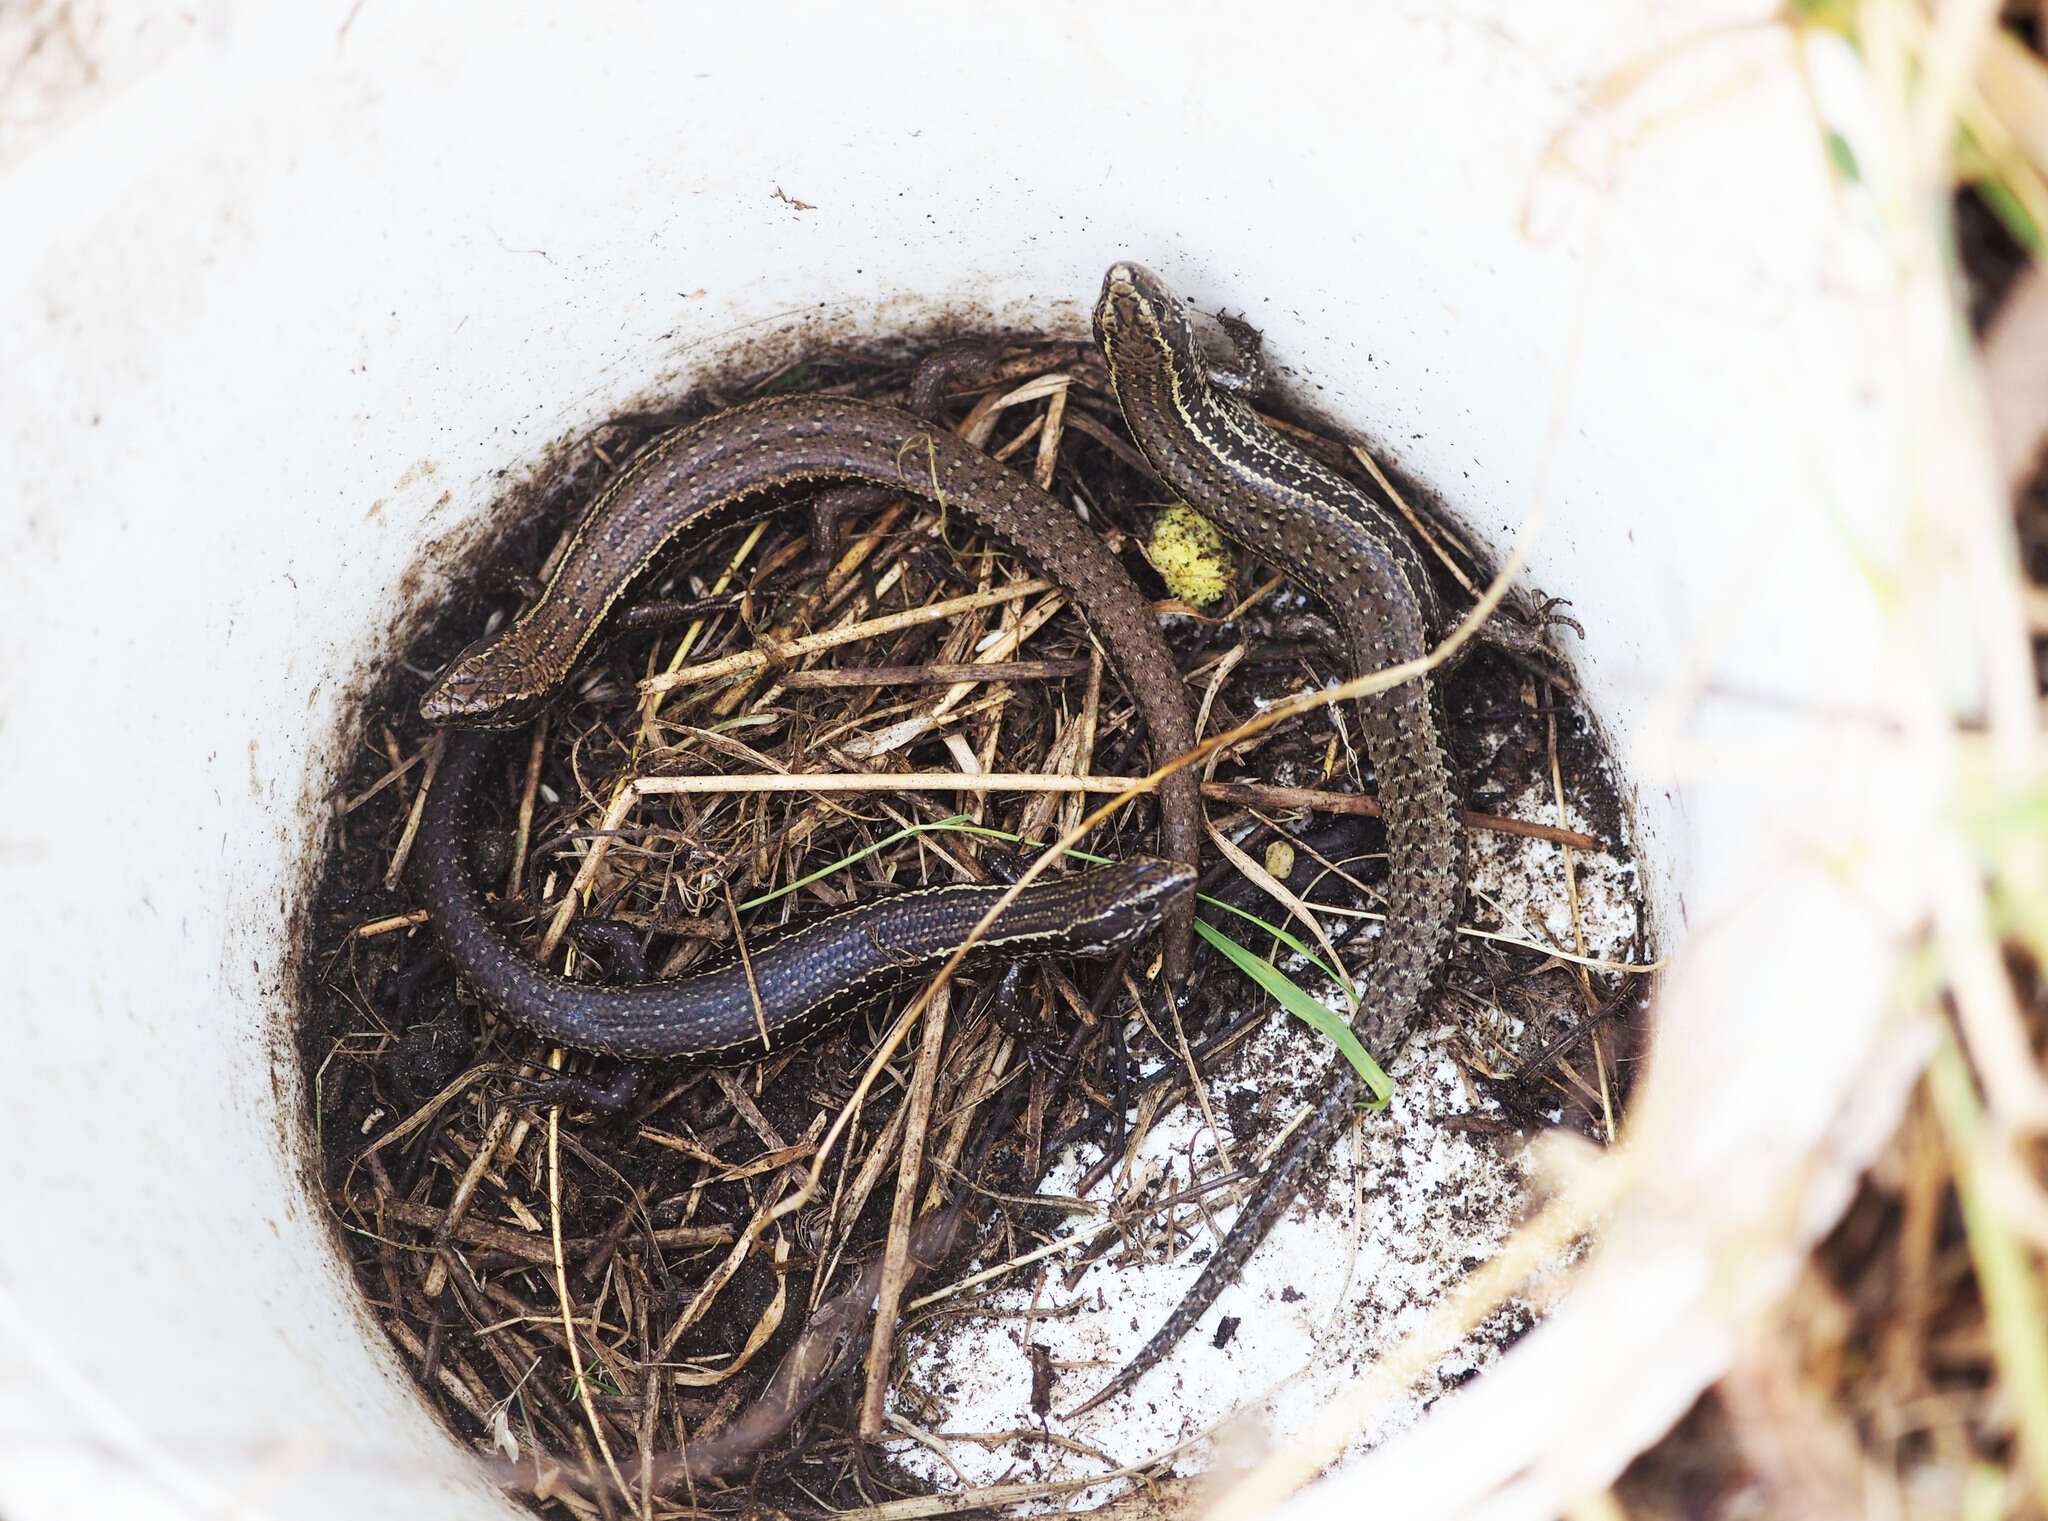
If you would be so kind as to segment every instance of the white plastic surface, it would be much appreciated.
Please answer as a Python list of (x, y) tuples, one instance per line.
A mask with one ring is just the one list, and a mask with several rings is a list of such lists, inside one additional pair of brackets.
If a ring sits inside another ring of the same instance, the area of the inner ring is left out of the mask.
[[(507, 1515), (431, 1422), (358, 1302), (305, 1187), (288, 942), (359, 686), (507, 484), (555, 443), (749, 345), (765, 355), (958, 315), (1078, 333), (1109, 259), (1142, 258), (1205, 306), (1245, 309), (1295, 392), (1369, 436), (1499, 546), (1539, 499), (1548, 513), (1528, 577), (1584, 620), (1589, 698), (1625, 754), (1682, 672), (1717, 681), (1688, 735), (1748, 743), (1815, 700), (1843, 712), (1874, 696), (1873, 609), (1855, 555), (1891, 556), (1897, 517), (1866, 251), (1827, 169), (1782, 32), (1643, 17), (1630, 5), (1202, 6), (1151, 15), (1067, 0), (1017, 10), (742, 7), (201, 3), (157, 14), (74, 6), (0, 19), (9, 52), (61, 18), (0, 107), (0, 793), (11, 1059), (0, 1107), (0, 1511), (13, 1521), (84, 1514)], [(1733, 1157), (1787, 1183), (1782, 1205), (1825, 1217), (1842, 1170), (1806, 1166), (1872, 1048), (1886, 960), (1878, 926), (1808, 864), (1822, 814), (1791, 781), (1646, 783), (1637, 800), (1651, 891), (1667, 931), (1715, 928), (1702, 958), (1740, 979), (1667, 1009), (1675, 1166), (1695, 1181)], [(1594, 1401), (1627, 1411), (1557, 1484), (1595, 1484), (1678, 1412), (1726, 1353), (1698, 1285), (1706, 1258), (1658, 1235), (1420, 1430), (1366, 1465), (1386, 1514), (1547, 1514), (1548, 1490), (1511, 1491), (1568, 1411)], [(1357, 1509), (1311, 1490), (1302, 1513)], [(1854, 977), (1778, 976), (1819, 961)]]

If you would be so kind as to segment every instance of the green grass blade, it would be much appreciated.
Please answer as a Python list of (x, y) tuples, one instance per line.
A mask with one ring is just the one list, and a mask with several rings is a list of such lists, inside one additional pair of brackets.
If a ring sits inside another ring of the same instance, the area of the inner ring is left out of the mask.
[(1334, 1042), (1374, 1093), (1373, 1109), (1385, 1109), (1394, 1091), (1390, 1079), (1360, 1043), (1348, 1025), (1273, 965), (1199, 918), (1195, 927), (1198, 934), (1290, 1012), (1313, 1026)]
[(968, 815), (961, 814), (929, 823), (904, 827), (845, 857), (787, 884), (783, 887), (744, 901), (737, 906), (743, 910), (766, 904), (844, 869), (873, 854), (905, 839), (923, 833), (957, 828), (968, 822)]
[[(946, 831), (995, 839), (1014, 844), (1028, 844), (1014, 833), (973, 824), (967, 814), (956, 814), (940, 820), (904, 827), (847, 856), (826, 865), (780, 888), (744, 901), (737, 906), (743, 910), (768, 903), (855, 864), (866, 857), (913, 836), (925, 833)], [(1070, 849), (1065, 855), (1092, 865), (1114, 864), (1110, 858)], [(1043, 849), (1042, 845), (1029, 845), (1032, 850)]]
[(1951, 1154), (1958, 1200), (1988, 1322), (1994, 1362), (2002, 1378), (2026, 1468), (2030, 1470), (2038, 1503), (2048, 1504), (2048, 1312), (2028, 1249), (1991, 1198), (1979, 1170), (1978, 1151), (1985, 1144), (1983, 1119), (1966, 1060), (1952, 1033), (1945, 1032), (1927, 1071), (1928, 1091)]
[(1198, 895), (1198, 902), (1222, 909), (1258, 926), (1314, 965), (1320, 971), (1338, 985), (1354, 1009), (1361, 1001), (1354, 987), (1347, 978), (1327, 965), (1316, 952), (1283, 927), (1271, 923), (1248, 911), (1210, 895)]

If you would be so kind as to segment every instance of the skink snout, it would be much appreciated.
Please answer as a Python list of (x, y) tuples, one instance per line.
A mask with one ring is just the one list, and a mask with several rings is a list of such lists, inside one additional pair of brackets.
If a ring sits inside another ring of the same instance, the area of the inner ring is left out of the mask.
[(1108, 268), (1093, 315), (1095, 336), (1106, 351), (1113, 345), (1126, 340), (1157, 343), (1164, 315), (1174, 310), (1174, 302), (1158, 278), (1141, 265), (1128, 261), (1119, 261)]
[(1197, 874), (1193, 866), (1149, 856), (1098, 869), (1089, 875), (1099, 891), (1096, 908), (1067, 927), (1068, 953), (1091, 958), (1106, 955), (1143, 937), (1160, 925), (1170, 907), (1195, 887)]
[(489, 636), (469, 646), (429, 687), (420, 699), (419, 712), (429, 722), (439, 726), (498, 729), (517, 727), (532, 717), (542, 703), (539, 698), (524, 693), (508, 692), (491, 653), (497, 638)]

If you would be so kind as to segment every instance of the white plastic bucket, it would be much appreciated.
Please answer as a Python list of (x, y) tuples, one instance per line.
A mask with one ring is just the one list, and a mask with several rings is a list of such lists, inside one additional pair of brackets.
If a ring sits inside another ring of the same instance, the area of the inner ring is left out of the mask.
[[(79, 1513), (500, 1516), (509, 1509), (427, 1416), (336, 1256), (310, 1177), (292, 1038), (293, 940), (359, 693), (509, 481), (620, 407), (731, 358), (913, 328), (948, 316), (1079, 333), (1106, 262), (1136, 256), (1206, 306), (1246, 310), (1294, 393), (1375, 440), (1500, 548), (1540, 500), (1529, 580), (1575, 603), (1589, 699), (1626, 756), (1681, 675), (1706, 683), (1692, 734), (1739, 738), (1872, 696), (1871, 609), (1855, 555), (1891, 553), (1898, 518), (1859, 242), (1781, 31), (1648, 22), (1624, 4), (1121, 8), (1058, 0), (998, 19), (972, 7), (245, 6), (223, 3), (148, 15), (75, 8), (0, 24), (39, 43), (10, 102), (14, 147), (0, 146), (0, 426), (6, 594), (0, 621), (0, 841), (14, 1057), (0, 1095), (0, 1509), (13, 1521)], [(1876, 925), (1806, 862), (1814, 796), (1771, 774), (1648, 779), (1634, 795), (1651, 902), (1702, 971), (1666, 1002), (1659, 1166), (1682, 1190), (1724, 1166), (1785, 1183), (1757, 1208), (1794, 1209), (1808, 1235), (1838, 1206), (1859, 1142), (1812, 1165), (1872, 1047), (1885, 963)], [(1657, 1434), (1728, 1355), (1724, 1310), (1708, 1291), (1721, 1203), (1674, 1210), (1653, 1188), (1620, 1210), (1600, 1267), (1557, 1319), (1357, 1473), (1390, 1515), (1546, 1515)], [(1594, 1438), (1554, 1447), (1576, 1414), (1600, 1410)], [(1897, 1084), (1874, 1091), (1863, 1138), (1879, 1133)]]

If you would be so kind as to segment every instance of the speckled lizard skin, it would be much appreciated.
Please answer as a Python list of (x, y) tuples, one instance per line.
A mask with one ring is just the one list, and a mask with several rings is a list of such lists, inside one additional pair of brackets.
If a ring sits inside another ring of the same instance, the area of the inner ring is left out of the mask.
[[(1168, 486), (1231, 538), (1325, 603), (1344, 633), (1352, 672), (1360, 675), (1414, 659), (1429, 650), (1441, 619), (1434, 587), (1406, 528), (1392, 511), (1284, 437), (1214, 383), (1187, 309), (1152, 273), (1121, 262), (1108, 270), (1093, 320), (1116, 395), (1137, 443)], [(1463, 816), (1433, 681), (1423, 676), (1358, 703), (1362, 740), (1375, 772), (1390, 854), (1386, 920), (1353, 1029), (1382, 1060), (1392, 1059), (1445, 961), (1454, 935), (1462, 884)], [(1078, 1415), (1129, 1387), (1186, 1335), (1240, 1270), (1347, 1119), (1355, 1073), (1338, 1057), (1314, 1094), (1315, 1109), (1250, 1198), (1180, 1305), (1132, 1361), (1073, 1414)]]

